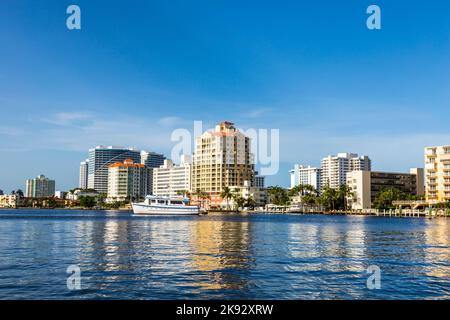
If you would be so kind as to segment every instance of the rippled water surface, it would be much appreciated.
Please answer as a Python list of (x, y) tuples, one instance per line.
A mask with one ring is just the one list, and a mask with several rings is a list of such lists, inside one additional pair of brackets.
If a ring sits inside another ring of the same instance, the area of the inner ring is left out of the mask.
[[(450, 299), (450, 219), (438, 219), (292, 215), (212, 215), (197, 217), (134, 217), (124, 212), (107, 212), (40, 210), (1, 210), (0, 215), (0, 299), (240, 299)], [(70, 264), (81, 267), (81, 290), (70, 291), (67, 287), (67, 268)], [(366, 270), (369, 265), (377, 265), (381, 270), (381, 290), (368, 290), (366, 283), (369, 275)]]

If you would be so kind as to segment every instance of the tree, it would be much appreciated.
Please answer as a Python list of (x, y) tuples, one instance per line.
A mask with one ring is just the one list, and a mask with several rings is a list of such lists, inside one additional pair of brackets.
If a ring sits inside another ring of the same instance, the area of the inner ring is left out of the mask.
[(227, 210), (229, 210), (229, 201), (233, 196), (233, 194), (229, 188), (230, 187), (225, 186), (222, 191), (221, 194), (221, 198), (225, 199), (226, 201), (227, 206)]
[(86, 196), (80, 196), (79, 198), (79, 202), (82, 207), (91, 208), (95, 206), (96, 205), (96, 201), (94, 197)]
[(373, 206), (377, 209), (395, 209), (395, 206), (392, 204), (394, 200), (395, 201), (404, 200), (408, 200), (408, 195), (399, 190), (395, 188), (386, 188), (381, 190), (377, 193), (377, 194), (375, 198)]
[(256, 207), (256, 202), (254, 198), (251, 196), (250, 196), (246, 199), (245, 200), (244, 207), (245, 207), (249, 208), (254, 209), (255, 205)]
[(245, 200), (239, 193), (235, 192), (237, 193), (233, 193), (232, 197), (234, 201), (235, 205), (235, 210), (237, 211), (242, 207), (243, 207), (245, 203)]
[(267, 188), (267, 192), (268, 192), (270, 198), (270, 202), (273, 204), (282, 206), (287, 205), (290, 203), (290, 199), (288, 193), (285, 189), (278, 186), (272, 186)]
[(190, 198), (191, 196), (190, 192), (187, 190), (177, 190), (176, 193), (177, 195)]
[(338, 208), (339, 196), (339, 192), (335, 189), (328, 186), (325, 186), (323, 190), (320, 200), (321, 204), (323, 205), (326, 210), (334, 210)]
[(354, 199), (354, 194), (351, 188), (347, 185), (342, 185), (339, 189), (338, 196), (339, 200), (337, 201), (342, 204), (343, 204), (344, 210), (347, 210), (347, 200), (349, 197), (353, 197)]

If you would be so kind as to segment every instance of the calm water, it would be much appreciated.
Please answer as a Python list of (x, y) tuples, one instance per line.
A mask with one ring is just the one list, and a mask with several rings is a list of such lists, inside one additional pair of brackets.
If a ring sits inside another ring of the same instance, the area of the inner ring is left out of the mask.
[[(130, 213), (44, 210), (37, 211), (1, 210), (0, 215), (0, 299), (7, 299), (209, 299), (419, 299), (450, 299), (450, 219), (391, 218), (294, 215), (213, 215), (198, 217), (132, 217)], [(81, 291), (71, 291), (66, 287), (68, 265), (78, 265), (81, 269)], [(370, 264), (381, 267), (381, 290), (369, 290), (366, 285), (367, 277), (366, 269)]]

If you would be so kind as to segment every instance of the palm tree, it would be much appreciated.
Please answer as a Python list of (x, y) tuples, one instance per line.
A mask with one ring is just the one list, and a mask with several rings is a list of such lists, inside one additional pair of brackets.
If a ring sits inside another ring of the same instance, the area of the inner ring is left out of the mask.
[(345, 212), (347, 209), (347, 199), (350, 197), (354, 196), (354, 193), (353, 193), (351, 188), (347, 185), (342, 185), (339, 189), (339, 197), (343, 200), (344, 208)]
[(190, 190), (177, 190), (176, 193), (177, 195), (182, 196), (189, 198), (191, 197), (191, 195), (189, 191)]
[(233, 194), (229, 188), (225, 186), (222, 191), (221, 194), (221, 198), (225, 199), (227, 204), (227, 210), (229, 210), (229, 200), (232, 198)]

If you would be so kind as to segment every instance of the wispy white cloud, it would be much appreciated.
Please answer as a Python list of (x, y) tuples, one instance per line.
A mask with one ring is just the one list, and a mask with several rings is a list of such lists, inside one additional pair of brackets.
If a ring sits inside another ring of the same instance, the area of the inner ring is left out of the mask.
[(53, 115), (49, 117), (39, 119), (44, 122), (55, 125), (68, 126), (75, 125), (73, 126), (87, 125), (94, 120), (94, 115), (90, 113), (84, 112), (61, 112)]
[(120, 114), (114, 114), (108, 115), (85, 112), (63, 113), (55, 114), (49, 117), (43, 118), (33, 117), (29, 118), (29, 125), (22, 128), (0, 128), (0, 134), (9, 134), (11, 138), (0, 141), (0, 150), (10, 150), (24, 151), (48, 149), (72, 151), (84, 151), (96, 145), (115, 145), (132, 146), (144, 149), (162, 151), (170, 150), (172, 143), (170, 139), (172, 128), (151, 119)]
[(249, 118), (253, 118), (251, 119), (258, 118), (271, 111), (271, 108), (261, 107), (263, 108), (260, 108), (254, 109), (250, 111), (243, 114), (244, 117)]
[(168, 117), (163, 117), (158, 120), (158, 124), (159, 124), (166, 127), (170, 127), (177, 126), (185, 122), (185, 120), (179, 117), (173, 116), (166, 116)]

